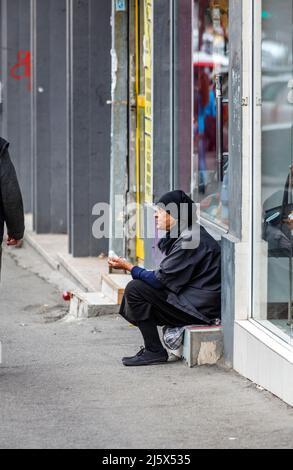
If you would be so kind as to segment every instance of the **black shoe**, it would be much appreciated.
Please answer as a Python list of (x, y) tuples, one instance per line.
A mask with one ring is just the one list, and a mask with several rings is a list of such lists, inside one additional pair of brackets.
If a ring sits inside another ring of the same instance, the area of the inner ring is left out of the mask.
[(148, 350), (144, 348), (140, 348), (142, 349), (134, 356), (132, 357), (124, 357), (123, 356), (122, 361), (125, 366), (135, 366), (152, 365), (157, 364), (164, 363), (168, 361), (168, 354), (166, 350), (164, 349), (161, 351), (157, 352), (153, 352)]

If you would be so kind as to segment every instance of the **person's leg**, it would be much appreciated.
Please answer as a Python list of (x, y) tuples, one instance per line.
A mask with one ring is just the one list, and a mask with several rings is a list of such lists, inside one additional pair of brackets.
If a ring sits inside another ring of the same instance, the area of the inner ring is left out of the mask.
[(126, 298), (125, 294), (124, 293), (120, 307), (119, 314), (129, 323), (137, 327), (137, 323), (134, 319), (130, 319), (129, 314), (129, 307)]
[[(161, 343), (158, 331), (156, 326), (182, 326), (194, 324), (203, 324), (198, 319), (178, 309), (167, 302), (167, 298), (168, 294), (164, 290), (156, 289), (152, 287), (140, 280), (133, 280), (126, 287), (120, 310), (120, 314), (129, 322), (139, 328), (144, 339), (145, 344), (145, 348), (151, 354), (160, 356), (160, 363), (162, 357), (168, 356), (166, 351)], [(132, 363), (136, 356), (129, 358), (123, 358), (123, 360), (131, 360), (131, 364), (124, 365), (144, 365), (140, 364)], [(141, 361), (141, 352), (139, 352), (139, 356)], [(152, 352), (157, 350), (159, 352)]]
[[(152, 309), (153, 307), (149, 300), (142, 296), (142, 290), (145, 290), (145, 284), (141, 281), (131, 281), (126, 288), (119, 313), (130, 323), (138, 327), (144, 340), (145, 348), (136, 355), (131, 357), (124, 357), (122, 360), (123, 364), (129, 366), (144, 365), (148, 365), (166, 362), (168, 358), (168, 354), (163, 346), (161, 342), (156, 323), (152, 315)], [(166, 296), (162, 293), (158, 295), (163, 298)]]
[(160, 352), (164, 351), (164, 348), (161, 342), (157, 326), (153, 319), (148, 319), (150, 320), (145, 320), (137, 323), (137, 325), (143, 337), (145, 346), (146, 349), (153, 352)]
[(119, 313), (129, 322), (137, 326), (137, 323), (141, 321), (147, 320), (151, 317), (151, 313), (153, 306), (158, 305), (161, 301), (167, 297), (163, 290), (155, 289), (140, 280), (131, 280), (128, 284), (125, 289), (121, 307)]
[(144, 340), (145, 348), (149, 350), (154, 352), (162, 350), (163, 348), (159, 335), (156, 322), (155, 322), (152, 314), (150, 319), (139, 321), (135, 321), (130, 319), (127, 315), (126, 300), (125, 296), (124, 296), (121, 303), (120, 312), (119, 312), (122, 317), (131, 324), (139, 328)]
[(167, 301), (168, 294), (163, 290), (156, 289), (139, 280), (133, 280), (126, 287), (119, 313), (130, 323), (138, 327), (138, 322), (150, 319), (150, 317), (157, 326), (162, 326), (166, 325), (172, 327), (206, 323), (193, 316), (183, 311), (176, 308)]

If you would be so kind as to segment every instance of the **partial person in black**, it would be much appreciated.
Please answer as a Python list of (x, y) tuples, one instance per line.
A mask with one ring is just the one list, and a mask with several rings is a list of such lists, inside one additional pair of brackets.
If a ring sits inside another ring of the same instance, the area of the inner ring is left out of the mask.
[(220, 246), (197, 220), (196, 205), (183, 191), (173, 191), (162, 196), (158, 202), (155, 215), (158, 229), (166, 232), (165, 237), (160, 240), (158, 245), (164, 256), (158, 269), (154, 271), (149, 271), (132, 264), (121, 258), (109, 258), (109, 266), (118, 269), (124, 269), (131, 272), (133, 279), (126, 287), (120, 310), (120, 314), (130, 323), (138, 327), (144, 339), (145, 347), (135, 356), (122, 359), (123, 364), (127, 366), (149, 365), (162, 363), (168, 361), (168, 354), (161, 343), (157, 326), (163, 326), (210, 325), (221, 318), (221, 253)]
[(4, 223), (6, 224), (8, 237), (7, 240), (7, 244), (11, 246), (19, 246), (24, 235), (24, 218), (23, 201), (14, 166), (12, 162), (8, 151), (9, 143), (0, 137), (0, 272), (1, 270), (1, 263), (2, 245), (4, 230)]

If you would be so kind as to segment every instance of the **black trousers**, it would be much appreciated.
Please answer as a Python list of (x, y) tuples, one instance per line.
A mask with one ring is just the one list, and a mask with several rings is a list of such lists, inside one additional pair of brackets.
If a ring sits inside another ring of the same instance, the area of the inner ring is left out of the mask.
[(158, 332), (157, 326), (165, 326), (174, 327), (198, 324), (200, 325), (204, 323), (185, 312), (178, 309), (167, 302), (167, 291), (154, 288), (140, 280), (132, 280), (126, 287), (119, 312), (121, 316), (125, 318), (130, 323), (139, 328), (143, 336), (146, 349), (155, 352), (160, 352), (163, 348)]

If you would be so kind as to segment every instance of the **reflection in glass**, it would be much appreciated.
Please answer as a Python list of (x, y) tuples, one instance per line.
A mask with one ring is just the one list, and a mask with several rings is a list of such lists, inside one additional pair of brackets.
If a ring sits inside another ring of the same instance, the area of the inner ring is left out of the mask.
[[(292, 279), (292, 251), (293, 205), (292, 184), (293, 180), (292, 149), (293, 102), (292, 97), (293, 72), (292, 57), (292, 0), (263, 0), (261, 12), (261, 120), (261, 162), (260, 175), (255, 174), (255, 191), (259, 191), (261, 186), (261, 199), (262, 213), (258, 217), (262, 217), (262, 240), (259, 244), (255, 234), (255, 266), (256, 271), (262, 279), (263, 287), (262, 292), (255, 292), (254, 313), (255, 318), (263, 321), (265, 325), (289, 341), (291, 334), (293, 280)], [(262, 244), (262, 249), (256, 248)], [(255, 224), (260, 224), (258, 219)]]
[[(229, 61), (228, 22), (229, 0), (194, 0), (193, 54), (194, 94), (194, 144), (193, 167), (193, 196), (201, 205), (201, 212), (204, 216), (221, 225), (228, 225), (228, 107), (227, 103), (228, 97), (228, 69)], [(215, 80), (217, 75), (221, 75), (222, 89), (222, 106), (221, 117), (222, 125), (220, 130), (222, 134), (223, 146), (220, 153), (220, 163), (221, 169), (219, 173), (217, 157), (217, 124), (217, 106)]]

